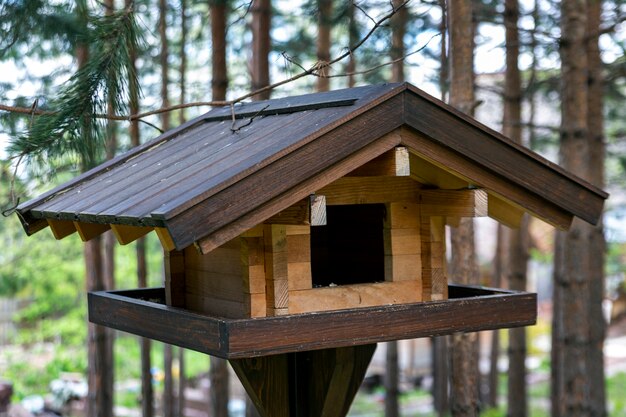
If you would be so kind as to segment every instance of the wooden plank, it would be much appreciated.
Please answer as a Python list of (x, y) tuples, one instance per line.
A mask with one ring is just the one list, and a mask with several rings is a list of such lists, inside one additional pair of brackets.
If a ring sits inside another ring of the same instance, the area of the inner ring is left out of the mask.
[(289, 292), (289, 314), (295, 314), (324, 311), (392, 304), (409, 303), (421, 301), (421, 284), (417, 281), (402, 281), (400, 282), (390, 282), (366, 284), (360, 284), (332, 287), (315, 288), (307, 290), (295, 290)]
[[(104, 207), (94, 207), (94, 212), (100, 209), (97, 215), (107, 217), (149, 217), (168, 218), (190, 208), (262, 168), (281, 157), (276, 149), (295, 147), (307, 142), (320, 133), (320, 127), (338, 121), (342, 112), (335, 109), (324, 109), (313, 112), (305, 112), (259, 119), (252, 125), (236, 133), (232, 133), (226, 124), (222, 123), (221, 129), (227, 141), (225, 145), (218, 146), (214, 141), (207, 141), (203, 152), (198, 152), (200, 159), (186, 158), (185, 163), (170, 175), (160, 174), (155, 183), (150, 185), (151, 193), (146, 196), (139, 190), (135, 190), (136, 195), (121, 201), (116, 205)], [(205, 137), (212, 137), (208, 131)], [(159, 181), (163, 176), (167, 181)]]
[(421, 190), (420, 197), (421, 206), (420, 211), (423, 216), (458, 217), (484, 217), (488, 215), (488, 196), (485, 190), (472, 189), (470, 190)]
[[(562, 230), (568, 229), (572, 221), (572, 215), (563, 209), (524, 188), (519, 184), (528, 183), (528, 177), (519, 183), (514, 182), (503, 177), (494, 175), (472, 161), (468, 160), (466, 155), (461, 154), (439, 144), (411, 129), (402, 128), (402, 142), (408, 146), (411, 152), (418, 153), (421, 157), (446, 168), (457, 175), (468, 179), (468, 181), (492, 192), (505, 196), (512, 201), (528, 210), (532, 214)], [(547, 189), (555, 186), (547, 184)]]
[(311, 195), (306, 198), (272, 216), (263, 222), (266, 224), (301, 225), (309, 225), (318, 226), (326, 224), (326, 208), (325, 197), (322, 195)]
[(310, 215), (309, 224), (312, 226), (323, 226), (327, 224), (326, 199), (324, 195), (310, 195)]
[(166, 228), (156, 227), (154, 229), (159, 239), (159, 240), (165, 251), (172, 251), (175, 249), (175, 245), (169, 233)]
[[(244, 292), (251, 294), (262, 294), (265, 300), (265, 288), (266, 284), (265, 267), (265, 257), (263, 237), (254, 237), (252, 238), (242, 238), (241, 256), (243, 272), (243, 284)], [(265, 315), (265, 301), (263, 302), (263, 315)]]
[(289, 378), (290, 374), (288, 356), (285, 354), (249, 359), (229, 360), (230, 363), (255, 407), (262, 417), (296, 417), (296, 414), (290, 414), (290, 401), (289, 394), (292, 390)]
[[(399, 97), (385, 101), (373, 109), (354, 118), (315, 140), (289, 153), (269, 166), (259, 170), (213, 196), (210, 204), (198, 204), (172, 217), (171, 213), (163, 213), (164, 218), (168, 219), (168, 228), (178, 247), (186, 246), (201, 236), (209, 236), (226, 227), (231, 230), (233, 223), (253, 214), (254, 224), (246, 225), (245, 230), (256, 225), (281, 209), (290, 205), (337, 179), (396, 145), (399, 138), (394, 135), (390, 138), (384, 135), (401, 126), (403, 120), (392, 110), (403, 104)], [(283, 202), (277, 207), (272, 206), (279, 198)], [(203, 239), (201, 246), (206, 246), (207, 240)], [(151, 214), (158, 217), (157, 213)]]
[(393, 202), (387, 205), (387, 216), (385, 220), (385, 228), (398, 229), (419, 229), (420, 225), (419, 208), (419, 204), (416, 202)]
[(185, 263), (185, 251), (164, 251), (165, 283), (165, 297), (167, 305), (175, 307), (185, 307), (186, 278)]
[(72, 221), (63, 221), (50, 219), (46, 219), (48, 224), (50, 227), (55, 239), (60, 240), (76, 232), (77, 230)]
[(241, 319), (249, 318), (249, 310), (247, 307), (245, 302), (222, 299), (196, 293), (191, 293), (187, 292), (185, 295), (186, 308), (192, 311), (200, 313), (204, 315), (211, 315), (222, 318)]
[(287, 232), (286, 242), (287, 240), (288, 261), (289, 263), (304, 262), (310, 262), (311, 258), (311, 239), (309, 234), (293, 235), (289, 235)]
[(455, 175), (419, 156), (413, 152), (409, 152), (410, 168), (412, 178), (425, 185), (433, 186), (440, 189), (450, 189), (454, 190), (459, 189), (466, 189), (471, 185), (468, 181)]
[(431, 300), (441, 300), (448, 298), (447, 289), (448, 285), (447, 281), (446, 266), (446, 249), (445, 226), (445, 219), (441, 217), (430, 217), (431, 246), (431, 258), (430, 265), (432, 269), (431, 274)]
[(249, 294), (246, 300), (245, 305), (246, 311), (250, 318), (266, 317), (266, 298), (264, 290), (263, 293)]
[(420, 253), (415, 254), (389, 255), (385, 255), (385, 281), (397, 282), (404, 281), (416, 281), (421, 283), (422, 277), (422, 261)]
[(419, 197), (419, 191), (420, 184), (408, 177), (343, 177), (324, 187), (317, 192), (326, 196), (326, 205), (333, 205), (367, 204), (384, 203), (395, 201), (417, 201)]
[[(334, 179), (339, 178), (347, 174), (352, 166), (358, 166), (371, 159), (388, 149), (398, 144), (399, 136), (393, 132), (385, 135), (375, 142), (353, 153), (343, 161), (324, 170), (323, 175), (314, 176), (302, 181), (297, 188), (270, 200), (224, 227), (211, 233), (198, 241), (198, 245), (204, 254), (226, 241), (246, 231), (260, 223), (272, 214), (281, 208), (294, 203), (310, 194), (311, 190), (316, 190), (326, 185)], [(288, 228), (300, 228), (305, 231), (308, 226), (288, 226)]]
[[(241, 274), (232, 275), (221, 273), (185, 269), (186, 281), (185, 290), (186, 292), (223, 300), (234, 301), (242, 304), (245, 300), (246, 294), (251, 293), (244, 286), (244, 281)], [(253, 288), (258, 292), (258, 288)]]
[(77, 222), (73, 222), (76, 229), (83, 242), (86, 242), (110, 229), (110, 225), (106, 224), (89, 223)]
[(275, 314), (274, 309), (283, 309), (288, 307), (288, 301), (289, 297), (288, 288), (288, 259), (286, 225), (264, 225), (265, 270), (266, 286), (266, 306), (268, 314)]
[(299, 226), (287, 225), (286, 230), (287, 235), (304, 235), (302, 234), (310, 235), (310, 227), (308, 226)]
[(408, 176), (411, 174), (410, 169), (409, 153), (406, 147), (399, 146), (387, 152), (349, 173), (348, 176)]
[(123, 331), (209, 354), (224, 355), (222, 336), (223, 320), (203, 316), (181, 309), (165, 306), (165, 293), (163, 288), (141, 290), (121, 291), (110, 293), (104, 292), (88, 293), (88, 300), (89, 319), (91, 322)]
[(89, 293), (89, 317), (92, 322), (201, 352), (225, 358), (242, 358), (334, 347), (360, 345), (393, 340), (432, 336), (468, 331), (477, 331), (534, 324), (536, 320), (536, 294), (465, 286), (449, 286), (450, 299), (431, 302), (360, 308), (337, 311), (263, 318), (230, 320), (213, 317), (163, 305), (164, 289)]
[(398, 228), (390, 229), (387, 228), (383, 229), (385, 245), (385, 255), (393, 255), (418, 254), (421, 252), (420, 233), (419, 228)]
[[(201, 271), (211, 272), (219, 274), (234, 275), (241, 275), (242, 271), (241, 247), (226, 247), (222, 246), (205, 255), (198, 252), (195, 247), (191, 247), (185, 248), (187, 269)], [(237, 243), (241, 244), (237, 238)]]
[(519, 228), (525, 211), (512, 203), (506, 201), (490, 193), (488, 196), (489, 202), (488, 213), (490, 217), (507, 226), (514, 229)]
[(312, 285), (311, 262), (293, 262), (288, 264), (288, 291), (296, 290), (300, 290), (311, 289)]
[(128, 226), (116, 224), (111, 224), (111, 228), (114, 234), (118, 241), (121, 245), (125, 245), (130, 243), (144, 236), (154, 229), (151, 227), (144, 227)]

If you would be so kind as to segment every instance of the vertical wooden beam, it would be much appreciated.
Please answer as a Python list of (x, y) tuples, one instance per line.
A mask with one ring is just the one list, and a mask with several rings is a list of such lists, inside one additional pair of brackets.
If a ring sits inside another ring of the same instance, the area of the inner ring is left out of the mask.
[(184, 251), (164, 251), (165, 275), (165, 281), (166, 303), (168, 306), (181, 307), (185, 307), (185, 293), (186, 289), (185, 280), (185, 255)]
[(410, 202), (394, 202), (386, 205), (387, 215), (384, 225), (385, 271), (385, 281), (418, 281), (422, 279), (422, 269), (420, 239), (420, 227), (419, 204)]
[(262, 417), (345, 417), (363, 379), (374, 352), (376, 345), (357, 346), (298, 352), (245, 359), (230, 360), (231, 365)]
[(266, 317), (266, 286), (265, 263), (264, 242), (263, 237), (241, 237), (241, 249), (243, 285), (243, 290), (246, 296), (246, 309), (249, 311), (250, 317)]
[(266, 298), (266, 307), (268, 316), (288, 314), (288, 262), (287, 239), (287, 227), (284, 225), (272, 225), (264, 225), (265, 268)]
[(447, 284), (446, 269), (445, 246), (445, 218), (441, 217), (421, 216), (420, 219), (422, 251), (421, 250), (422, 270), (422, 278), (424, 301), (439, 300), (447, 298)]

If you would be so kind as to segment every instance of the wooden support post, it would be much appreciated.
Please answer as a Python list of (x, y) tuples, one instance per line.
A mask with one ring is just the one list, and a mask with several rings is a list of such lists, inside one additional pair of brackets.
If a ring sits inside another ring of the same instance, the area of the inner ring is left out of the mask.
[(265, 263), (265, 258), (263, 236), (258, 237), (242, 237), (241, 256), (243, 271), (243, 291), (246, 295), (246, 309), (249, 313), (249, 317), (265, 317), (267, 308), (266, 299), (266, 286)]
[(445, 250), (445, 218), (441, 217), (420, 216), (420, 226), (422, 249), (421, 253), (422, 267), (422, 279), (423, 297), (424, 301), (438, 300), (447, 299), (447, 284)]
[(186, 307), (185, 296), (186, 287), (185, 258), (185, 251), (173, 251), (164, 251), (165, 283), (165, 289), (166, 303), (168, 306), (181, 307)]
[(421, 261), (419, 204), (412, 202), (395, 202), (386, 205), (387, 213), (384, 225), (385, 267), (385, 281), (421, 281)]
[(288, 313), (288, 262), (287, 239), (287, 227), (284, 225), (264, 225), (265, 266), (266, 290), (266, 307), (268, 316), (283, 315)]
[(363, 345), (274, 355), (255, 358), (230, 360), (232, 366), (262, 417), (343, 417), (347, 415), (351, 404), (365, 375), (367, 368), (377, 345)]

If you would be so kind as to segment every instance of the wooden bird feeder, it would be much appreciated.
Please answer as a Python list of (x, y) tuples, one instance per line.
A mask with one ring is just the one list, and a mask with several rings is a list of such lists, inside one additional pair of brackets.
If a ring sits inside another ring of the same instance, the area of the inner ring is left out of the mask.
[(490, 216), (506, 226), (516, 227), (525, 211), (565, 230), (576, 216), (592, 224), (598, 221), (607, 194), (409, 84), (386, 84), (237, 105), (233, 122), (230, 108), (216, 109), (94, 169), (17, 208), (28, 235), (49, 226), (57, 240), (77, 232), (84, 242), (110, 229), (123, 245), (155, 230), (164, 248), (166, 276), (164, 288), (89, 293), (89, 317), (92, 322), (228, 359), (263, 417), (294, 416), (345, 416), (367, 368), (377, 342), (533, 324), (536, 319), (536, 294), (450, 285), (446, 271), (445, 225), (455, 226), (462, 217)]

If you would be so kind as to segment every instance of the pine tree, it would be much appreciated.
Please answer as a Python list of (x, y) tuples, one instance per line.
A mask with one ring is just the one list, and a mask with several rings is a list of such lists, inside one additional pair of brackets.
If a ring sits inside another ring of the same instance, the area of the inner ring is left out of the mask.
[[(473, 38), (474, 30), (472, 18), (472, 0), (456, 0), (448, 3), (449, 28), (450, 32), (450, 104), (460, 110), (471, 115), (473, 111), (474, 101), (473, 82)], [(452, 416), (476, 416), (478, 412), (478, 392), (479, 380), (477, 372), (477, 333), (452, 335), (451, 356), (451, 392), (450, 401)], [(473, 219), (462, 219), (458, 227), (451, 230), (451, 252), (450, 277), (458, 283), (467, 284), (478, 284), (479, 277), (474, 245), (474, 226)]]

